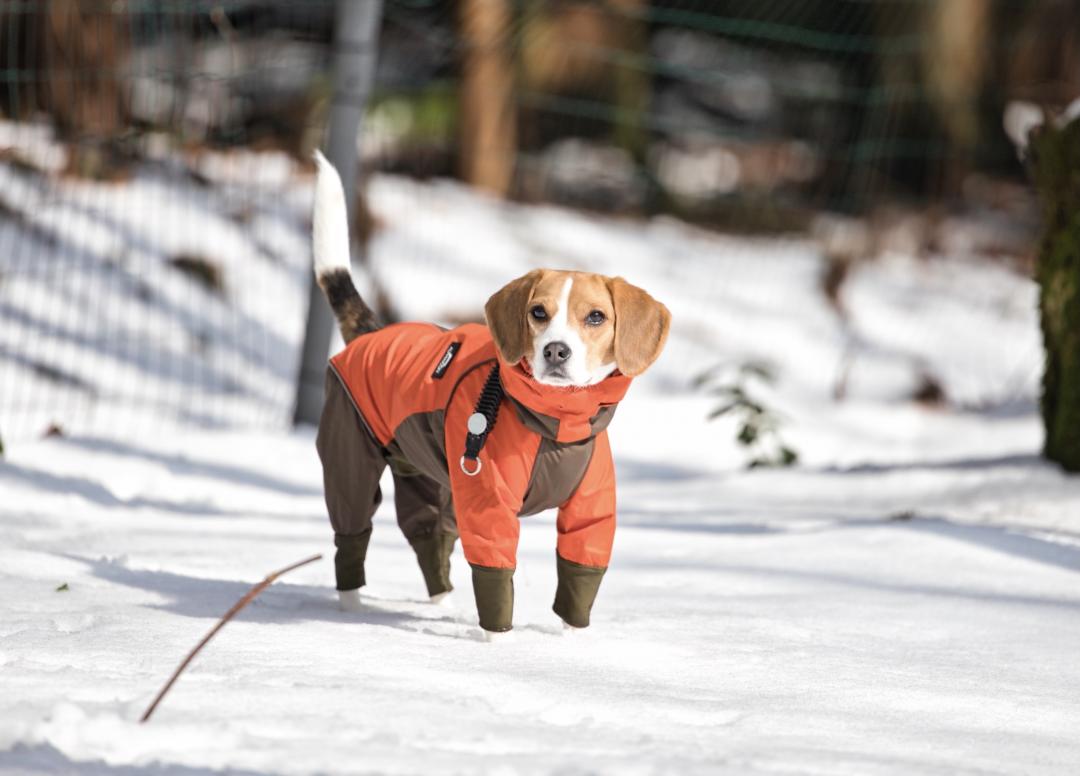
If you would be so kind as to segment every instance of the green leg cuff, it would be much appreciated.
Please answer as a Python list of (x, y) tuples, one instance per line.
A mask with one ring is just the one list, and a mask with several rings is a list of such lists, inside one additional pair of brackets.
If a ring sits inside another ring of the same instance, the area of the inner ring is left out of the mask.
[(435, 533), (412, 541), (411, 545), (416, 555), (427, 589), (428, 595), (433, 596), (450, 591), (453, 587), (449, 578), (450, 560), (457, 537), (454, 533)]
[(371, 528), (361, 534), (349, 535), (335, 534), (334, 542), (336, 547), (335, 562), (336, 586), (338, 590), (353, 590), (364, 586), (366, 582), (364, 568), (366, 554), (371, 535)]
[(485, 567), (472, 565), (472, 576), (475, 599), (481, 627), (486, 630), (498, 632), (509, 631), (512, 627), (512, 618), (514, 594), (513, 579), (514, 569)]
[(581, 628), (588, 627), (590, 623), (590, 613), (606, 568), (587, 566), (568, 561), (557, 555), (558, 584), (553, 609), (568, 625)]

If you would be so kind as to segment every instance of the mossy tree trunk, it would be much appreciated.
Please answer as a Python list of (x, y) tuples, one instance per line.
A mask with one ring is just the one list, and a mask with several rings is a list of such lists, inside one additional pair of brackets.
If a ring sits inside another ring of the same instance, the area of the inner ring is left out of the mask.
[(1045, 231), (1041, 242), (1036, 272), (1040, 293), (1040, 315), (1046, 359), (1042, 390), (1041, 407), (1045, 428), (1044, 455), (1072, 472), (1080, 472), (1080, 120), (1075, 120), (1060, 129), (1049, 122), (1033, 136), (1031, 144), (1032, 171), (1042, 204)]

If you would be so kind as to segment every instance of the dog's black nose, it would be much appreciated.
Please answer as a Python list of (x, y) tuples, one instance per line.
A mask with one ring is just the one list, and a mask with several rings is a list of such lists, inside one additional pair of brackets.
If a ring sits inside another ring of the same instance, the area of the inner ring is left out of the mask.
[(556, 341), (546, 344), (543, 350), (543, 354), (546, 362), (554, 367), (567, 361), (571, 355), (571, 350), (566, 343), (560, 341)]

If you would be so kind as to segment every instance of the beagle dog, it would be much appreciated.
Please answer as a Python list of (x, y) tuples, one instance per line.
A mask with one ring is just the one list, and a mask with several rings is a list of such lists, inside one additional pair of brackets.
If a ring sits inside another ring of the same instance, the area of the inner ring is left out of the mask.
[(428, 323), (401, 323), (382, 328), (355, 288), (350, 275), (345, 202), (337, 172), (318, 154), (313, 240), (316, 277), (337, 318), (347, 347), (330, 360), (324, 409), (317, 437), (327, 506), (335, 537), (335, 574), (343, 608), (358, 608), (373, 515), (381, 502), (380, 478), (387, 465), (391, 468), (398, 524), (414, 551), (429, 594), (435, 600), (450, 592), (449, 562), (458, 537), (470, 567), (479, 622), (486, 635), (505, 632), (512, 628), (513, 586), (520, 517), (557, 507), (556, 563), (558, 579), (553, 608), (568, 627), (585, 628), (609, 561), (615, 528), (615, 478), (606, 428), (633, 379), (657, 359), (669, 333), (670, 315), (666, 307), (623, 279), (581, 272), (537, 269), (507, 284), (490, 298), (485, 307), (486, 325), (468, 324), (449, 330)]

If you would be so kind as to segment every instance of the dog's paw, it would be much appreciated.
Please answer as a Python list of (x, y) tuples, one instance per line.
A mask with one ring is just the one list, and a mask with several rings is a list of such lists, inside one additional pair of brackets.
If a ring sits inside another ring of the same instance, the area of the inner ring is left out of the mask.
[(577, 639), (586, 638), (589, 633), (589, 628), (586, 628), (574, 626), (562, 620), (562, 635), (565, 637)]
[(434, 605), (449, 606), (452, 602), (451, 593), (453, 592), (449, 590), (430, 596), (430, 603)]
[(360, 589), (354, 589), (352, 590), (338, 590), (338, 597), (339, 607), (342, 611), (351, 612), (362, 612), (367, 610), (367, 606), (360, 594)]
[(498, 644), (513, 643), (516, 639), (516, 633), (512, 630), (498, 632), (485, 630), (481, 629), (482, 633), (482, 638), (485, 642)]

